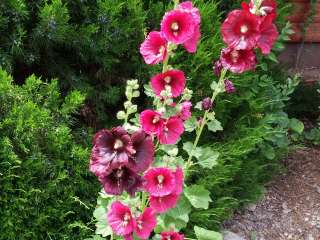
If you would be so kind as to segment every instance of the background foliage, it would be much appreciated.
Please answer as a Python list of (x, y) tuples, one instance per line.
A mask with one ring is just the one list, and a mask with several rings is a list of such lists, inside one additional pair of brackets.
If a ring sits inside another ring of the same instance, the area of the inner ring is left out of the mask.
[[(87, 227), (93, 228), (91, 216), (99, 187), (97, 182), (88, 171), (88, 164), (91, 134), (97, 129), (112, 125), (115, 120), (115, 113), (123, 95), (124, 81), (129, 78), (137, 78), (143, 84), (158, 70), (157, 66), (150, 68), (145, 65), (139, 53), (139, 46), (149, 29), (159, 29), (159, 22), (170, 1), (142, 0), (96, 0), (56, 0), (48, 1), (6, 0), (0, 2), (0, 66), (13, 76), (14, 81), (2, 70), (0, 76), (0, 133), (1, 137), (0, 156), (0, 181), (3, 192), (0, 196), (0, 239), (82, 239), (93, 232)], [(211, 229), (217, 229), (222, 221), (230, 216), (234, 209), (257, 199), (263, 191), (262, 185), (276, 172), (280, 170), (279, 159), (289, 148), (288, 128), (300, 133), (301, 125), (294, 120), (290, 120), (284, 110), (290, 95), (297, 84), (297, 79), (288, 80), (288, 76), (277, 66), (276, 55), (283, 47), (282, 43), (288, 30), (284, 19), (289, 10), (285, 1), (278, 1), (280, 5), (278, 27), (284, 31), (283, 37), (275, 47), (273, 56), (261, 61), (256, 71), (232, 78), (237, 88), (236, 94), (219, 98), (215, 105), (215, 111), (224, 128), (224, 132), (206, 133), (203, 143), (221, 153), (218, 163), (212, 170), (192, 176), (190, 181), (195, 184), (203, 184), (210, 192), (213, 201), (209, 209), (192, 213), (189, 229), (196, 223)], [(223, 46), (220, 37), (219, 28), (224, 12), (239, 5), (239, 1), (194, 0), (194, 4), (200, 9), (202, 17), (202, 39), (196, 54), (192, 55), (177, 52), (174, 61), (188, 76), (188, 87), (195, 90), (195, 101), (208, 96), (210, 83), (215, 77), (212, 73), (212, 60), (217, 59)], [(143, 96), (138, 100), (141, 108), (149, 103)], [(40, 75), (45, 79), (58, 79), (41, 82)]]

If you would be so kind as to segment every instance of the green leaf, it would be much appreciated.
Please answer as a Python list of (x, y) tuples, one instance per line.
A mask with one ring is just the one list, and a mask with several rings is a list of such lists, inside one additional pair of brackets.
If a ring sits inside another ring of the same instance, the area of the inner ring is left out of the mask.
[(261, 148), (263, 154), (266, 158), (270, 160), (274, 159), (276, 155), (275, 154), (274, 148), (268, 144), (264, 144)]
[(300, 120), (293, 118), (291, 120), (290, 118), (289, 128), (295, 132), (300, 134), (302, 133), (304, 129), (304, 125)]
[(217, 160), (220, 154), (218, 153), (220, 152), (215, 151), (211, 148), (210, 147), (206, 147), (202, 149), (202, 153), (200, 157), (198, 159), (199, 164), (204, 168), (208, 168), (210, 169), (217, 164)]
[(268, 56), (267, 54), (267, 58), (276, 63), (278, 63), (278, 61), (276, 55), (272, 52), (270, 52)]
[(200, 185), (193, 185), (189, 187), (187, 187), (184, 189), (184, 193), (187, 198), (190, 202), (195, 208), (208, 209), (210, 201), (211, 203), (212, 201), (212, 199), (210, 197), (210, 192)]
[(179, 200), (177, 206), (174, 208), (169, 210), (166, 214), (175, 219), (178, 219), (187, 223), (189, 220), (189, 216), (188, 216), (191, 211), (191, 206), (189, 202), (186, 197), (182, 195)]
[(193, 148), (193, 143), (189, 142), (185, 142), (183, 145), (183, 150), (185, 150), (188, 154), (190, 157), (191, 153), (192, 152), (192, 155), (197, 158), (199, 158), (200, 157), (202, 153), (202, 149), (200, 147), (196, 147), (193, 152), (192, 151), (192, 146)]
[(197, 125), (197, 121), (196, 116), (195, 118), (194, 116), (190, 118), (184, 122), (185, 131), (190, 132), (194, 131), (196, 129)]
[(213, 132), (220, 131), (224, 130), (223, 129), (223, 127), (222, 127), (220, 122), (217, 120), (215, 119), (207, 123), (208, 129)]
[(196, 235), (198, 240), (223, 240), (223, 237), (221, 233), (213, 231), (206, 230), (206, 229), (195, 226), (194, 229)]
[(177, 156), (178, 154), (178, 149), (176, 145), (161, 145), (160, 148), (162, 150), (170, 156)]

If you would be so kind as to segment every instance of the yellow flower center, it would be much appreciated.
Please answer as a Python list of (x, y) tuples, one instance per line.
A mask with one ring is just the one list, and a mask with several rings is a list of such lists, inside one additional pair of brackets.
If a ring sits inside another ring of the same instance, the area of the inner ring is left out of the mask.
[(120, 139), (116, 139), (114, 145), (114, 149), (116, 149), (116, 150), (123, 147), (124, 144), (123, 143)]
[(242, 25), (240, 28), (240, 32), (243, 34), (247, 33), (248, 31), (248, 26), (246, 25)]

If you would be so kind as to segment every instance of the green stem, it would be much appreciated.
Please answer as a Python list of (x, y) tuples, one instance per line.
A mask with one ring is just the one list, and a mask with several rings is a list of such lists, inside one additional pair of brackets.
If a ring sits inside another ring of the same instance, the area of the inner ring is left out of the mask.
[[(196, 133), (196, 137), (192, 147), (192, 149), (189, 155), (189, 157), (187, 161), (187, 168), (189, 168), (192, 164), (191, 159), (192, 161), (193, 153), (197, 146), (203, 131), (205, 124), (206, 126), (207, 121), (207, 117), (210, 111), (211, 110), (206, 110), (203, 116), (201, 124), (199, 129)], [(218, 89), (216, 89), (214, 90), (211, 98), (211, 102), (215, 102), (214, 101), (216, 97), (221, 91), (217, 90), (221, 87), (225, 77), (227, 70), (225, 69), (224, 68), (221, 72), (220, 77), (218, 83)]]

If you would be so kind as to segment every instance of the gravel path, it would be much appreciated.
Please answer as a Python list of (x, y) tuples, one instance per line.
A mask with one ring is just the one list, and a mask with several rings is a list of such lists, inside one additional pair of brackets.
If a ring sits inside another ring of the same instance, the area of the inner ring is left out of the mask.
[(280, 176), (267, 186), (267, 191), (263, 200), (255, 205), (251, 205), (237, 213), (232, 220), (226, 222), (224, 227), (242, 237), (246, 240), (320, 240), (320, 149), (305, 148), (301, 150), (297, 150), (286, 159), (285, 163), (288, 170), (286, 175)]

